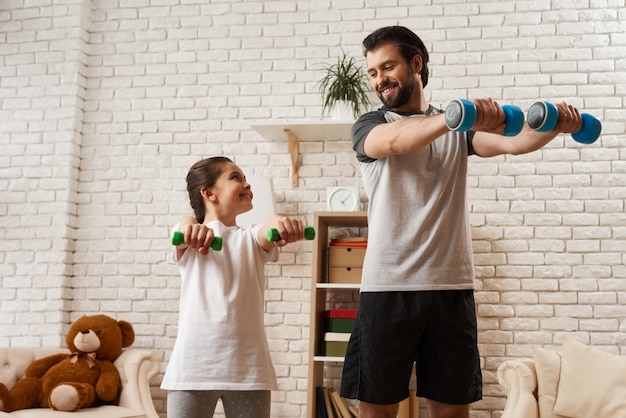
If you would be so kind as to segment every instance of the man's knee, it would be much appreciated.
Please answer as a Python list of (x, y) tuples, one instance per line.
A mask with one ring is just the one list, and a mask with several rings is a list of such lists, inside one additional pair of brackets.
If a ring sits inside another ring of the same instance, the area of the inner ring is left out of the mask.
[(398, 410), (398, 404), (384, 405), (368, 403), (361, 401), (359, 403), (359, 418), (396, 418)]
[(469, 418), (469, 405), (459, 405), (447, 404), (435, 401), (429, 399), (427, 402), (427, 406), (428, 414), (429, 418)]

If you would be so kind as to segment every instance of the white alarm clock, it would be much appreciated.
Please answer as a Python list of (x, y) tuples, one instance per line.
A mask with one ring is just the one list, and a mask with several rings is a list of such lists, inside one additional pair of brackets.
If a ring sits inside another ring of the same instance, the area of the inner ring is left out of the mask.
[(358, 188), (354, 187), (341, 186), (337, 187), (327, 187), (327, 208), (331, 211), (357, 211), (359, 208), (359, 199)]

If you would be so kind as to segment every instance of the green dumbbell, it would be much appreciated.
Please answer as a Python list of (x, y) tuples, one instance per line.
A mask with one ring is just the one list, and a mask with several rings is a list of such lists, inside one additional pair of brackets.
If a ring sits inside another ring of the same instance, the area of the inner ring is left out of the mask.
[[(184, 244), (184, 234), (179, 231), (175, 231), (173, 234), (171, 242), (172, 242), (172, 245), (176, 246)], [(223, 245), (223, 241), (222, 237), (215, 236), (210, 246), (213, 250), (217, 251), (221, 250)]]
[[(270, 242), (275, 242), (280, 240), (281, 238), (276, 228), (269, 228), (267, 231), (267, 240)], [(304, 232), (304, 239), (307, 240), (313, 240), (315, 237), (315, 229), (310, 226), (306, 226)]]

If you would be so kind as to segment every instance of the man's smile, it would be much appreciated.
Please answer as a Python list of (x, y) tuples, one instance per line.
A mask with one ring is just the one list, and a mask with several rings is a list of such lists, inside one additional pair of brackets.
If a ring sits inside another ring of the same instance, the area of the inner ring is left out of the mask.
[(389, 96), (394, 90), (397, 86), (397, 83), (390, 83), (392, 84), (387, 84), (383, 86), (378, 89), (379, 93), (383, 95), (384, 96)]

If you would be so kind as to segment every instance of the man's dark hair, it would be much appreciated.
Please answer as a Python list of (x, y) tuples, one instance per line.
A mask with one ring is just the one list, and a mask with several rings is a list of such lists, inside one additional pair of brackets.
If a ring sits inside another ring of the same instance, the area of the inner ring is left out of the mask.
[(364, 55), (379, 48), (384, 44), (389, 43), (393, 43), (409, 65), (416, 54), (419, 54), (422, 58), (422, 65), (421, 76), (423, 87), (427, 86), (429, 73), (428, 68), (429, 54), (422, 40), (416, 34), (406, 27), (400, 26), (388, 26), (376, 30), (366, 37), (363, 42)]

